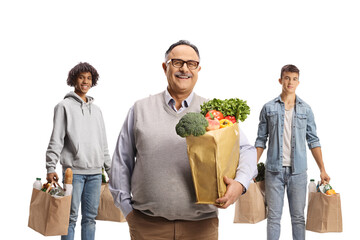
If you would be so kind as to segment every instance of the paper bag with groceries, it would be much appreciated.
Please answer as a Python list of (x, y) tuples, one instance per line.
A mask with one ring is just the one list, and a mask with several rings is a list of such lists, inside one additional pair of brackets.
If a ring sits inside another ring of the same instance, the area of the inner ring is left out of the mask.
[(265, 197), (261, 189), (264, 188), (264, 181), (260, 181), (262, 182), (250, 183), (249, 187), (244, 195), (240, 196), (240, 198), (236, 201), (235, 208), (234, 223), (248, 223), (253, 224), (261, 221), (267, 218), (267, 210), (265, 204)]
[(179, 136), (186, 138), (188, 156), (194, 184), (197, 201), (200, 204), (215, 204), (216, 199), (224, 196), (226, 192), (226, 185), (223, 180), (224, 176), (234, 179), (239, 160), (240, 150), (240, 135), (238, 122), (245, 120), (250, 112), (250, 108), (245, 101), (235, 98), (221, 100), (215, 98), (203, 103), (200, 107), (201, 112), (197, 113), (191, 112), (184, 115), (176, 126), (176, 131)]
[(321, 192), (310, 192), (310, 200), (308, 206), (306, 226), (306, 230), (322, 233), (329, 232), (343, 232), (342, 219), (341, 202), (339, 193), (335, 193), (330, 195), (325, 194)]
[(112, 221), (117, 222), (126, 222), (125, 218), (122, 213), (121, 210), (114, 205), (114, 200), (110, 192), (109, 188), (108, 183), (103, 183), (101, 186), (101, 193), (99, 206), (98, 210), (98, 214), (96, 218), (96, 220)]
[(232, 126), (214, 131), (210, 131), (199, 137), (189, 136), (186, 138), (188, 155), (197, 199), (197, 203), (206, 204), (215, 204), (215, 200), (225, 195), (226, 189), (226, 185), (223, 180), (224, 176), (234, 179), (239, 160), (239, 133), (238, 124)]
[(29, 227), (45, 236), (67, 235), (68, 231), (71, 201), (71, 195), (65, 196), (58, 196), (49, 194), (50, 186), (45, 192), (34, 188), (32, 194), (30, 204), (30, 208), (28, 224)]

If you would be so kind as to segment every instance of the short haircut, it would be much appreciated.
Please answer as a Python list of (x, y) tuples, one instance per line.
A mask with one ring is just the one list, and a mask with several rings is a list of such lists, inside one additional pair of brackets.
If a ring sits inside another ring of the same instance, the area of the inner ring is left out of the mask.
[(200, 60), (200, 55), (197, 47), (188, 41), (186, 40), (179, 40), (179, 41), (171, 45), (167, 51), (165, 53), (165, 58), (166, 60), (168, 56), (171, 51), (176, 47), (180, 45), (185, 45), (189, 46), (193, 48), (197, 54)]
[(67, 80), (67, 84), (70, 86), (75, 86), (75, 84), (76, 80), (80, 73), (86, 72), (90, 72), (92, 77), (92, 87), (95, 86), (96, 86), (99, 76), (98, 72), (97, 71), (93, 66), (86, 62), (81, 62), (78, 64), (70, 70), (68, 76)]
[(291, 72), (300, 74), (299, 73), (299, 69), (294, 65), (289, 64), (284, 66), (283, 66), (281, 70), (281, 79), (282, 77), (284, 72)]

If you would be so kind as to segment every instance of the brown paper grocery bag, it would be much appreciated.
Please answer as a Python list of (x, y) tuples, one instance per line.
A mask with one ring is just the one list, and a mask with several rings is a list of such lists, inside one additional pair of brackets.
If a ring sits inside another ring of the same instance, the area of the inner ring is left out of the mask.
[(194, 185), (198, 204), (215, 204), (215, 200), (220, 197), (224, 196), (226, 189), (226, 185), (223, 180), (223, 177), (226, 176), (233, 179), (235, 176), (239, 158), (239, 131), (238, 124), (234, 124), (233, 126), (207, 132), (204, 135), (197, 137), (192, 136), (186, 137), (188, 155), (191, 168)]
[(339, 193), (329, 196), (319, 192), (311, 193), (310, 200), (308, 207), (307, 215), (306, 230), (322, 233), (329, 232), (342, 232), (342, 221), (341, 202)]
[(67, 235), (68, 231), (71, 201), (71, 196), (58, 197), (53, 197), (48, 193), (35, 189), (33, 189), (30, 205), (30, 210), (28, 224), (29, 227), (45, 236)]
[(108, 183), (101, 185), (101, 190), (100, 201), (98, 210), (98, 214), (96, 218), (96, 220), (114, 221), (117, 222), (126, 222), (125, 218), (122, 213), (120, 209), (115, 206), (114, 203), (113, 197), (109, 189)]
[(261, 221), (267, 218), (267, 214), (264, 195), (261, 190), (264, 184), (264, 181), (260, 181), (262, 182), (250, 183), (249, 187), (244, 195), (240, 196), (236, 203), (235, 208), (234, 223), (249, 223), (253, 224)]

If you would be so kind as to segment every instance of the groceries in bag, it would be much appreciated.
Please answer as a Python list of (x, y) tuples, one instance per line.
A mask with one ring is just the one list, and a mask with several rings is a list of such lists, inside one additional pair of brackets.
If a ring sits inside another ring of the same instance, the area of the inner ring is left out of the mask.
[(315, 191), (320, 192), (327, 195), (332, 195), (337, 193), (335, 191), (329, 183), (325, 181), (322, 185), (320, 182), (319, 180), (317, 187), (316, 188), (317, 190)]
[(225, 119), (229, 120), (233, 123), (239, 122), (239, 119), (241, 122), (245, 121), (245, 120), (250, 113), (250, 108), (247, 104), (247, 102), (237, 98), (234, 98), (222, 100), (214, 98), (214, 99), (208, 101), (204, 103), (200, 106), (201, 108), (201, 114), (202, 114), (207, 118), (210, 116), (209, 111), (213, 115), (214, 115), (214, 111), (218, 111), (219, 112), (215, 112), (215, 116), (214, 117), (218, 119), (220, 121), (221, 119)]
[(264, 197), (265, 195), (265, 164), (263, 162), (259, 162), (257, 165), (258, 174), (255, 179), (255, 182), (259, 187)]
[(177, 134), (181, 137), (186, 138), (187, 150), (196, 196), (197, 204), (217, 204), (216, 199), (224, 196), (226, 191), (227, 187), (224, 181), (224, 176), (234, 179), (239, 160), (240, 148), (240, 134), (238, 121), (244, 121), (250, 112), (250, 108), (247, 106), (246, 102), (236, 98), (227, 100), (214, 99), (204, 103), (200, 107), (202, 113), (188, 113), (183, 116), (175, 127)]
[(60, 185), (60, 184), (55, 181), (51, 182), (48, 182), (44, 184), (41, 190), (42, 191), (50, 194), (51, 196), (56, 197), (61, 197), (65, 196), (65, 192), (63, 188)]
[(211, 131), (232, 126), (234, 124), (239, 122), (239, 120), (243, 122), (247, 117), (250, 113), (250, 109), (246, 102), (237, 98), (234, 98), (222, 100), (214, 98), (200, 106), (201, 110), (201, 113), (193, 113), (195, 112), (188, 113), (181, 118), (179, 122), (176, 126), (176, 131), (178, 135), (182, 137), (195, 136), (200, 136), (204, 135), (207, 131)]
[(322, 185), (319, 181), (316, 192), (310, 192), (310, 200), (308, 204), (307, 216), (306, 225), (306, 230), (322, 233), (329, 232), (342, 232), (342, 216), (340, 194), (335, 192), (335, 191), (329, 183), (325, 182)]
[(41, 182), (39, 191), (37, 182), (34, 186), (30, 203), (29, 214), (28, 226), (34, 230), (46, 236), (67, 235), (68, 233), (68, 229), (70, 212), (71, 200), (71, 196), (65, 196), (65, 192), (63, 188), (56, 181), (44, 183), (41, 188)]
[(65, 196), (68, 196), (72, 194), (73, 184), (72, 186), (73, 178), (73, 173), (71, 169), (69, 168), (67, 168), (65, 172), (64, 188), (65, 190)]
[(265, 164), (262, 162), (261, 162), (257, 164), (258, 175), (256, 176), (255, 181), (257, 182), (261, 182), (261, 181), (265, 180)]
[(102, 183), (107, 183), (106, 177), (105, 174), (104, 168), (102, 168)]
[(64, 188), (61, 187), (59, 183), (55, 181), (49, 182), (43, 184), (40, 190), (44, 192), (48, 193), (52, 196), (59, 197), (68, 196), (72, 194), (73, 185), (72, 187), (73, 175), (72, 170), (69, 168), (67, 168), (65, 172), (64, 183)]

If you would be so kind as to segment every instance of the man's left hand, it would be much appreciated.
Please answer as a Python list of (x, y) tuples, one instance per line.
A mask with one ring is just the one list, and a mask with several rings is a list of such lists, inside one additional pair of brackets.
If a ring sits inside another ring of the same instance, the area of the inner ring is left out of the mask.
[(330, 181), (330, 177), (328, 175), (325, 170), (324, 170), (320, 172), (321, 184), (325, 183), (325, 182), (329, 183)]
[(217, 206), (219, 208), (225, 209), (236, 201), (243, 192), (243, 185), (237, 181), (224, 176), (224, 181), (227, 185), (227, 189), (225, 194), (222, 198), (218, 198), (215, 203), (222, 204), (224, 205), (214, 205)]

